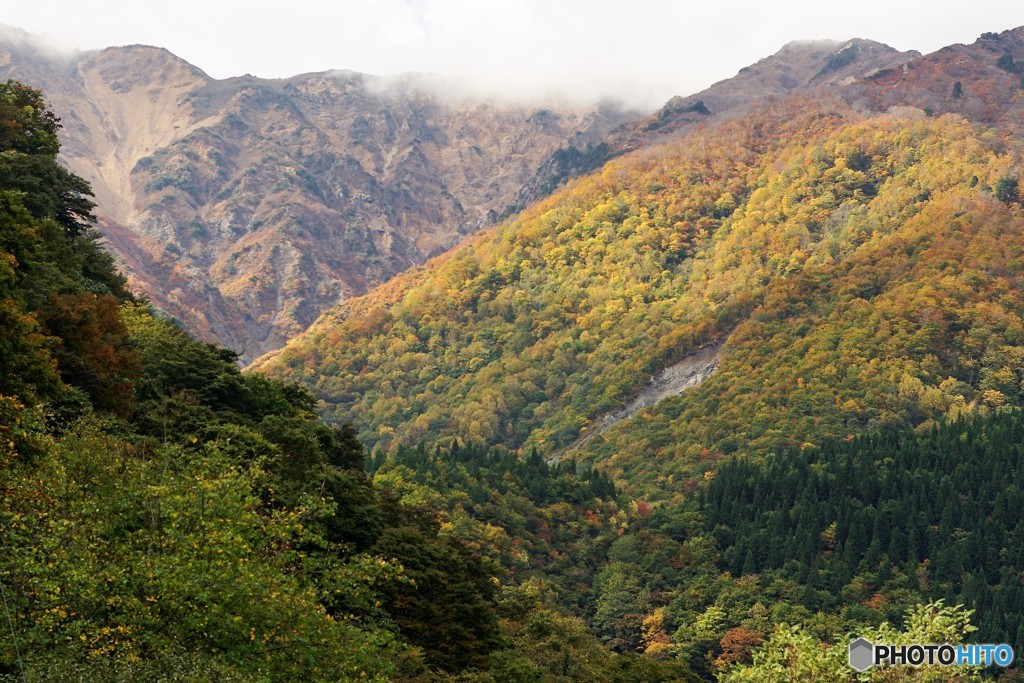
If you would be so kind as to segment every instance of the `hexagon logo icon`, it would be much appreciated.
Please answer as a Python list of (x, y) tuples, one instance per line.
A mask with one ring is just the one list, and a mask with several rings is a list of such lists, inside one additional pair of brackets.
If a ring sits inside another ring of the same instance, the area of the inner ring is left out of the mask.
[(862, 672), (872, 667), (874, 663), (874, 647), (872, 643), (864, 638), (858, 638), (850, 643), (848, 656), (850, 666), (858, 672)]

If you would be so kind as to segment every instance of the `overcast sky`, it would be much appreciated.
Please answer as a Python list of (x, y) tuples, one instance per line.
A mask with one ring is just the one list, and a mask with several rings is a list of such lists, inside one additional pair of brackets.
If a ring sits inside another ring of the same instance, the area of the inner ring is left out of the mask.
[(87, 49), (138, 43), (164, 46), (218, 79), (247, 73), (264, 77), (284, 77), (304, 72), (344, 68), (378, 75), (417, 71), (456, 76), (478, 89), (517, 96), (543, 96), (557, 91), (577, 98), (620, 96), (652, 108), (672, 95), (694, 93), (773, 52), (790, 40), (872, 38), (904, 50), (932, 51), (953, 42), (973, 42), (982, 31), (1001, 31), (1024, 24), (1023, 0), (972, 1), (968, 0), (863, 0), (841, 3), (824, 0), (701, 1), (677, 0), (255, 0), (177, 0), (172, 3), (119, 0), (62, 1), (32, 0), (5, 4), (0, 22), (43, 35), (67, 48)]

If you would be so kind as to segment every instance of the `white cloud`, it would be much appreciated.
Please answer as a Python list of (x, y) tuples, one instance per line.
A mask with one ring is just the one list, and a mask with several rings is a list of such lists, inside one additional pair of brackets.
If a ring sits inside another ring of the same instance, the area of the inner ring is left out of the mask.
[(842, 4), (803, 0), (740, 2), (641, 0), (294, 0), (290, 2), (183, 0), (168, 5), (122, 0), (94, 0), (88, 3), (39, 1), (6, 7), (1, 22), (46, 35), (68, 47), (90, 48), (133, 43), (162, 45), (218, 78), (249, 73), (266, 77), (284, 77), (307, 71), (346, 69), (381, 74), (421, 71), (456, 76), (474, 88), (517, 96), (559, 93), (578, 98), (621, 96), (652, 107), (674, 94), (692, 93), (775, 51), (787, 41), (804, 38), (873, 38), (900, 48), (930, 51), (952, 42), (972, 42), (982, 31), (1001, 31), (1024, 23), (1024, 4), (1005, 0), (972, 4), (957, 0), (923, 2), (872, 0)]

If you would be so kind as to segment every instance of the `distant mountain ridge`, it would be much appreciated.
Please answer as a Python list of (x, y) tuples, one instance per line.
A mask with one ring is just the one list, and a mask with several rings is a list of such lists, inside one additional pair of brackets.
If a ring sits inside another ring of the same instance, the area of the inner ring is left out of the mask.
[(1021, 97), (1024, 79), (1024, 26), (996, 33), (983, 33), (974, 43), (951, 45), (913, 60), (898, 68), (891, 67), (880, 71), (851, 85), (847, 97), (861, 106), (879, 109), (895, 106), (914, 106), (932, 114), (950, 112), (960, 114), (978, 123), (998, 126), (1009, 132), (1020, 132), (1024, 117), (1024, 101)]
[(788, 42), (776, 53), (740, 70), (735, 76), (718, 82), (698, 93), (671, 98), (653, 117), (632, 126), (627, 124), (617, 130), (615, 136), (617, 147), (634, 148), (648, 144), (695, 123), (742, 115), (755, 105), (770, 100), (778, 100), (823, 88), (835, 88), (848, 85), (886, 69), (904, 64), (920, 56), (918, 51), (902, 52), (877, 41), (856, 38), (846, 41), (820, 40), (805, 40)]
[(815, 92), (833, 94), (855, 107), (881, 112), (892, 106), (911, 106), (934, 114), (954, 112), (988, 125), (1011, 125), (1015, 129), (1021, 125), (1021, 101), (1017, 95), (1024, 80), (1024, 26), (998, 32), (983, 33), (974, 43), (949, 45), (925, 56), (914, 50), (902, 52), (879, 42), (856, 38), (848, 41), (793, 41), (778, 52), (740, 70), (734, 77), (719, 82), (696, 94), (673, 98), (653, 116), (636, 124), (625, 124), (612, 133), (612, 148), (620, 150), (635, 149), (673, 136), (694, 124), (744, 115), (757, 104)]
[(246, 76), (217, 81), (166, 50), (144, 46), (113, 48), (64, 58), (45, 51), (25, 33), (0, 32), (0, 78), (15, 78), (42, 89), (64, 124), (62, 159), (94, 186), (103, 233), (127, 268), (137, 289), (204, 338), (239, 350), (245, 360), (277, 347), (310, 324), (325, 309), (453, 246), (505, 210), (547, 157), (562, 147), (598, 144), (610, 129), (633, 116), (608, 105), (583, 111), (559, 106), (519, 106), (443, 98), (426, 77), (380, 78), (349, 72), (326, 72), (273, 81)]

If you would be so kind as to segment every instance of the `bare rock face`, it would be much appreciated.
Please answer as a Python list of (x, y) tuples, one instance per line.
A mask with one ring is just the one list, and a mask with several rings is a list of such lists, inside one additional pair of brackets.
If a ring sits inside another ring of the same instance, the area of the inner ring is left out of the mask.
[(277, 347), (312, 323), (322, 311), (454, 246), (462, 237), (490, 223), (512, 204), (546, 159), (560, 149), (592, 146), (632, 115), (611, 107), (578, 110), (505, 105), (445, 97), (426, 76), (385, 79), (349, 72), (307, 74), (279, 81), (245, 76), (217, 81), (165, 50), (137, 45), (61, 58), (41, 52), (26, 36), (0, 32), (0, 78), (15, 78), (41, 89), (64, 124), (62, 157), (71, 169), (93, 183), (102, 233), (131, 276), (135, 289), (203, 338), (237, 349), (246, 361)]

